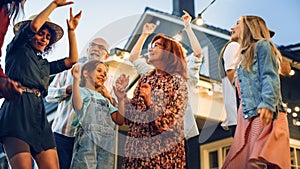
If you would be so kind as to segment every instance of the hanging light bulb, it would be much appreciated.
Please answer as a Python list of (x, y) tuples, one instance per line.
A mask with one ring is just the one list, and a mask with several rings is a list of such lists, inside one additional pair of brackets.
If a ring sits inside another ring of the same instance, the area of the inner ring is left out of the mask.
[(199, 15), (198, 13), (198, 17), (195, 19), (194, 23), (199, 26), (202, 26), (204, 23), (204, 21), (200, 13)]
[(193, 22), (195, 24), (199, 26), (200, 26), (204, 25), (204, 21), (202, 17), (202, 15), (208, 8), (209, 7), (217, 0), (212, 0), (214, 1), (210, 1), (212, 2), (198, 14), (197, 18), (194, 19)]
[(181, 41), (183, 38), (183, 29), (179, 31), (173, 38), (178, 41)]

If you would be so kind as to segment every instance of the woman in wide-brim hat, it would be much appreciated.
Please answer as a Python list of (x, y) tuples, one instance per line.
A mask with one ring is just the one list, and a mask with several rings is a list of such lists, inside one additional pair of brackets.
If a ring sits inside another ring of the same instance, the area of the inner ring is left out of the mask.
[[(49, 43), (45, 48), (43, 52), (46, 53), (47, 53), (47, 51), (51, 49), (51, 46), (61, 39), (63, 36), (64, 32), (61, 26), (58, 25), (52, 22), (51, 22), (49, 18), (47, 18), (46, 22), (44, 24), (40, 29), (48, 29), (51, 35), (51, 37)], [(15, 24), (13, 29), (14, 33), (14, 34), (18, 34), (22, 28), (30, 23), (37, 15), (33, 15), (27, 20), (19, 22), (16, 24)]]
[(32, 164), (31, 157), (35, 159), (39, 168), (59, 168), (57, 153), (50, 125), (47, 120), (45, 108), (43, 103), (43, 99), (47, 94), (49, 79), (50, 74), (55, 74), (70, 68), (77, 62), (78, 58), (77, 44), (74, 30), (76, 29), (81, 16), (81, 11), (73, 17), (72, 10), (70, 8), (70, 18), (67, 22), (68, 28), (69, 48), (69, 57), (55, 61), (49, 62), (42, 57), (49, 51), (51, 46), (63, 36), (63, 32), (62, 28), (46, 19), (50, 15), (52, 11), (58, 7), (68, 5), (74, 3), (63, 0), (54, 0), (40, 13), (31, 20), (24, 21), (17, 24), (14, 28), (16, 35), (7, 47), (6, 58), (6, 73), (8, 77), (15, 81), (19, 82), (22, 87), (22, 95), (18, 98), (14, 100), (5, 100), (0, 111), (0, 142), (3, 144), (7, 157), (12, 168), (30, 168)]

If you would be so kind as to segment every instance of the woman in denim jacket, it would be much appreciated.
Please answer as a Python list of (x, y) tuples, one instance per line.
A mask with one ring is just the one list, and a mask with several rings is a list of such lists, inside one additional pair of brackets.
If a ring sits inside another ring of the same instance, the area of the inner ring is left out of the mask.
[(280, 68), (280, 63), (282, 58), (280, 53), (271, 40), (269, 31), (264, 20), (257, 16), (241, 16), (237, 23), (232, 29), (232, 34), (237, 34), (240, 47), (238, 54), (239, 60), (237, 64), (237, 76), (236, 84), (241, 102), (238, 112), (238, 119), (236, 133), (230, 150), (222, 168), (236, 168), (237, 166), (244, 169), (253, 168), (279, 168), (286, 169), (290, 167), (289, 132), (286, 114), (282, 102), (279, 73)]

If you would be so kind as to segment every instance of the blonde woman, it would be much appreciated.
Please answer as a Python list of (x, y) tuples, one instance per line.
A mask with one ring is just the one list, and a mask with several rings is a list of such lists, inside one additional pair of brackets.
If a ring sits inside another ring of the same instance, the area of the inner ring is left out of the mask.
[(238, 37), (238, 42), (240, 46), (238, 53), (238, 61), (236, 85), (238, 89), (239, 98), (241, 99), (238, 111), (238, 118), (235, 136), (230, 150), (222, 168), (230, 169), (241, 168), (246, 169), (259, 168), (286, 169), (290, 167), (289, 131), (286, 113), (282, 102), (280, 82), (279, 74), (281, 58), (281, 54), (270, 39), (270, 34), (265, 22), (261, 17), (255, 16), (241, 16), (237, 23), (232, 29), (232, 33)]

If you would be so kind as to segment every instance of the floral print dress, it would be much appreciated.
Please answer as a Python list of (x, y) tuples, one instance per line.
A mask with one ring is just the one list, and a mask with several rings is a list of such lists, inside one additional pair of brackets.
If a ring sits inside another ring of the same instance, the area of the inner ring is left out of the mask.
[[(188, 100), (187, 85), (186, 81), (178, 74), (171, 75), (166, 73), (164, 74), (157, 74), (153, 71), (141, 78), (134, 92), (134, 96), (131, 101), (132, 102), (125, 105), (127, 111), (125, 112), (126, 122), (129, 127), (129, 131), (127, 136), (123, 161), (122, 168), (130, 168), (134, 169), (141, 168), (170, 168), (174, 169), (186, 167), (185, 157), (184, 142), (183, 117), (186, 110)], [(144, 103), (143, 98), (139, 96), (140, 85), (147, 82), (151, 87), (151, 106), (147, 107)]]

